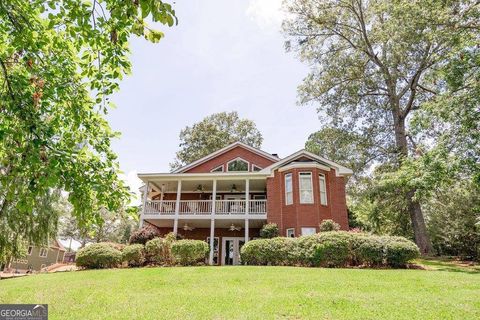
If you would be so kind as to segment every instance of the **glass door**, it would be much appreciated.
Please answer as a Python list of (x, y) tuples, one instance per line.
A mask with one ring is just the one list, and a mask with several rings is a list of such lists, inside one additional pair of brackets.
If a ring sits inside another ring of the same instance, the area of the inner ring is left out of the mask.
[(225, 265), (237, 265), (241, 263), (240, 258), (240, 251), (242, 247), (245, 243), (245, 237), (223, 237), (222, 264)]

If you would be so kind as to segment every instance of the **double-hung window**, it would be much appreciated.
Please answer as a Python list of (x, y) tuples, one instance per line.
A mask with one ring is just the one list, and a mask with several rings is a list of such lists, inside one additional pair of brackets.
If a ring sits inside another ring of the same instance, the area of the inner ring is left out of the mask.
[(320, 199), (320, 203), (323, 205), (327, 205), (327, 195), (326, 182), (326, 178), (324, 174), (320, 174), (319, 177), (319, 181)]
[(47, 257), (48, 250), (45, 248), (41, 248), (39, 253), (39, 257)]
[(286, 205), (292, 204), (293, 202), (293, 190), (292, 179), (292, 175), (293, 174), (289, 173), (285, 175), (285, 201)]
[(310, 172), (300, 172), (299, 175), (299, 183), (300, 199), (300, 203), (305, 204), (309, 204), (314, 202), (313, 199), (313, 190), (312, 177), (312, 173)]

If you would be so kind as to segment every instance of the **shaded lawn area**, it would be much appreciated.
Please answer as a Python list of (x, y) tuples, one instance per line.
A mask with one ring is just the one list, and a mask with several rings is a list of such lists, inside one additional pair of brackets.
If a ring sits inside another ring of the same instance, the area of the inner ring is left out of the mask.
[(477, 263), (473, 263), (469, 261), (465, 261), (453, 259), (448, 257), (433, 257), (429, 258), (418, 259), (415, 261), (417, 264), (422, 265), (425, 269), (430, 270), (444, 271), (457, 272), (462, 272), (475, 274), (476, 273), (480, 274), (480, 265)]
[(237, 266), (233, 267), (197, 267), (122, 269), (70, 272), (39, 275), (0, 281), (0, 303), (49, 303), (50, 319), (480, 319), (480, 275), (460, 272), (409, 270), (326, 269), (314, 268)]

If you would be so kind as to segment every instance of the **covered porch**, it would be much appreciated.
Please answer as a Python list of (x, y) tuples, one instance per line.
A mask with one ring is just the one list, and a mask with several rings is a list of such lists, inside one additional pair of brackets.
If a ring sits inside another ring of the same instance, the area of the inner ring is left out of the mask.
[[(240, 264), (240, 251), (243, 245), (247, 242), (258, 237), (261, 228), (266, 222), (266, 220), (258, 219), (251, 219), (247, 222), (243, 219), (223, 219), (215, 219), (212, 230), (212, 221), (208, 219), (179, 219), (177, 233), (182, 239), (193, 239), (205, 241), (213, 248), (207, 262), (211, 265), (233, 265)], [(162, 234), (166, 234), (173, 231), (174, 223), (172, 219), (168, 220), (162, 219), (146, 219), (144, 223), (149, 223), (159, 228)], [(209, 242), (213, 233), (213, 245)]]
[(141, 218), (141, 225), (146, 221), (158, 227), (166, 233), (173, 232), (184, 237), (194, 239), (199, 237), (209, 242), (210, 248), (209, 264), (216, 264), (220, 262), (230, 264), (239, 264), (239, 254), (241, 246), (253, 237), (257, 237), (259, 230), (266, 221), (267, 217), (267, 210), (266, 175), (233, 173), (220, 175), (219, 174), (164, 174), (139, 176), (146, 183), (143, 192), (143, 208)]

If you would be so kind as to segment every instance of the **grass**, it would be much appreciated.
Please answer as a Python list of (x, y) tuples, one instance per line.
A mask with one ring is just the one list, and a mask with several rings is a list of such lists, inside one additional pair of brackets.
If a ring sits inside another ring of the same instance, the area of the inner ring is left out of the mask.
[(282, 267), (239, 267), (201, 267), (122, 269), (72, 272), (39, 275), (0, 281), (0, 303), (49, 303), (50, 319), (480, 319), (480, 275), (466, 272), (407, 270), (330, 269)]
[(471, 262), (459, 260), (454, 259), (445, 257), (445, 258), (432, 257), (432, 258), (417, 259), (416, 263), (422, 265), (425, 269), (430, 270), (458, 272), (470, 273), (475, 274), (480, 273), (480, 265)]

